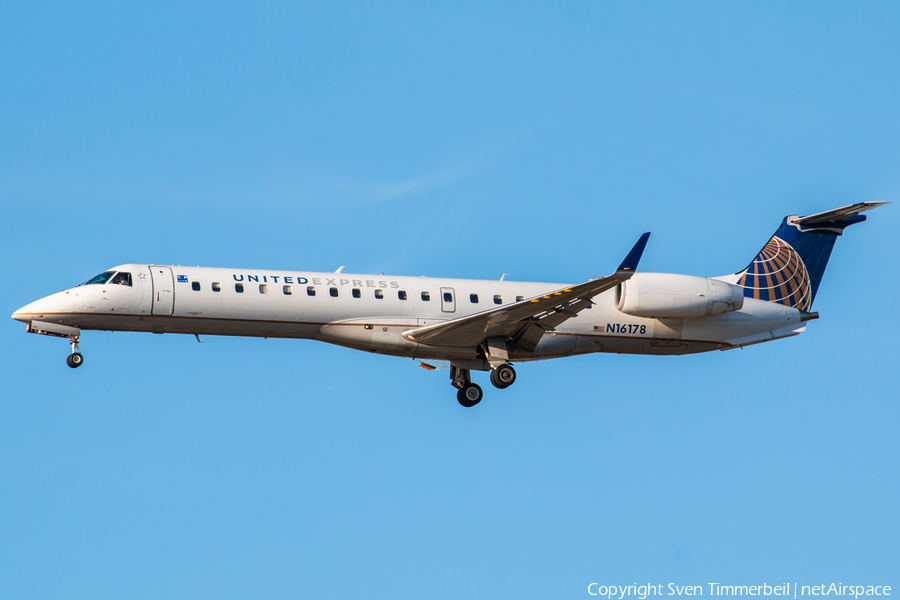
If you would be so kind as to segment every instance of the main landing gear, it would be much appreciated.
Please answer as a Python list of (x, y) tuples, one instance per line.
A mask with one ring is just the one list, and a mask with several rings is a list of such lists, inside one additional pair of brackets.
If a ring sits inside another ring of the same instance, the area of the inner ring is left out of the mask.
[[(483, 398), (483, 391), (481, 387), (471, 382), (471, 377), (469, 369), (462, 369), (451, 363), (450, 377), (452, 385), (458, 389), (457, 398), (460, 405), (467, 408), (475, 407)], [(490, 375), (491, 382), (497, 389), (505, 389), (514, 383), (516, 379), (516, 373), (512, 365), (505, 363), (493, 369)]]
[(457, 399), (460, 405), (467, 408), (475, 407), (483, 398), (483, 392), (480, 386), (471, 382), (470, 371), (467, 369), (462, 369), (451, 363), (450, 378), (451, 376), (451, 384), (458, 389), (457, 395)]
[(473, 407), (480, 402), (483, 397), (483, 392), (481, 387), (476, 384), (470, 382), (458, 390), (457, 395), (457, 399), (460, 405), (467, 408)]
[(80, 351), (78, 343), (79, 339), (76, 337), (71, 339), (70, 343), (72, 350), (71, 354), (67, 357), (66, 362), (69, 367), (76, 368), (82, 365), (84, 361), (84, 359)]
[(497, 389), (505, 389), (514, 383), (516, 379), (516, 373), (512, 365), (507, 363), (497, 367), (490, 373), (490, 381)]

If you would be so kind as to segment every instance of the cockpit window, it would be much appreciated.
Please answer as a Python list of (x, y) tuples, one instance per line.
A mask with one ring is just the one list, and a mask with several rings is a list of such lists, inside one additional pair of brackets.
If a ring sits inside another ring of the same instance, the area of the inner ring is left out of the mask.
[(132, 278), (131, 273), (124, 272), (120, 272), (115, 275), (109, 283), (114, 284), (122, 285), (130, 287), (132, 286)]
[(86, 281), (79, 285), (104, 284), (110, 280), (116, 272), (114, 271), (106, 271)]

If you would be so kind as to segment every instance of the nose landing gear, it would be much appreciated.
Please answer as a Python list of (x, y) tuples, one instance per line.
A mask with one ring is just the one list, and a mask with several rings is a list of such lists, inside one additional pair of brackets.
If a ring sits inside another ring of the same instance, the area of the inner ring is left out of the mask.
[(77, 336), (71, 339), (70, 344), (73, 352), (67, 357), (66, 362), (69, 367), (76, 368), (82, 365), (84, 361), (82, 354), (80, 353), (80, 349), (78, 344), (79, 340)]
[(67, 365), (72, 368), (76, 368), (82, 365), (84, 360), (79, 348), (79, 344), (81, 329), (79, 328), (61, 324), (37, 321), (32, 321), (27, 324), (26, 331), (30, 333), (45, 335), (53, 337), (60, 337), (70, 339), (71, 353), (66, 360)]

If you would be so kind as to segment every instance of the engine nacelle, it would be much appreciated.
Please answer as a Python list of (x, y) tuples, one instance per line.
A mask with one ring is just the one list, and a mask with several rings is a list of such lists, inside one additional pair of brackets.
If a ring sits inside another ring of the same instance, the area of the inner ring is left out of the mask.
[(719, 280), (685, 275), (657, 273), (637, 273), (617, 288), (617, 309), (628, 315), (649, 318), (688, 318), (715, 315), (742, 309), (744, 299), (743, 288)]

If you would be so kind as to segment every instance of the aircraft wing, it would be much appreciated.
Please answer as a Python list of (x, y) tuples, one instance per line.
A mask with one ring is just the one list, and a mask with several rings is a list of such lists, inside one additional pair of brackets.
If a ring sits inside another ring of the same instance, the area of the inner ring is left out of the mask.
[(440, 346), (479, 346), (486, 338), (499, 337), (527, 351), (533, 351), (544, 332), (554, 329), (562, 323), (593, 304), (591, 298), (614, 287), (632, 276), (637, 266), (650, 234), (649, 232), (642, 235), (626, 258), (613, 274), (510, 304), (440, 323), (404, 331), (403, 336), (412, 341)]

